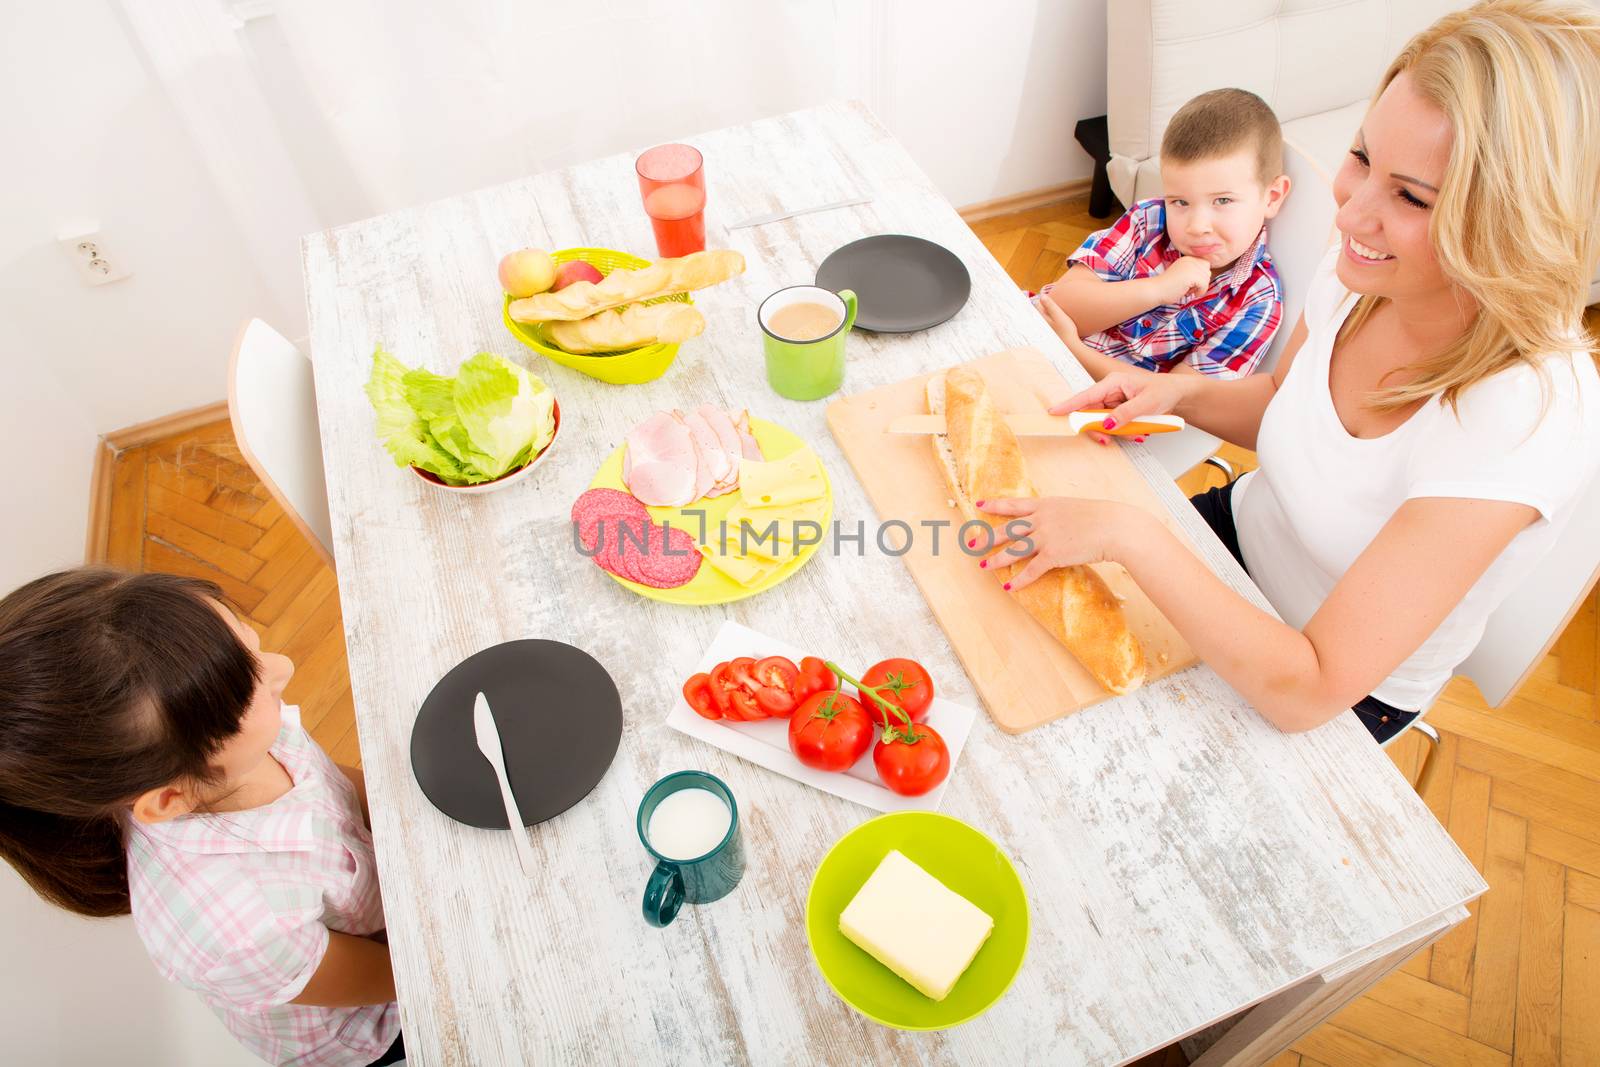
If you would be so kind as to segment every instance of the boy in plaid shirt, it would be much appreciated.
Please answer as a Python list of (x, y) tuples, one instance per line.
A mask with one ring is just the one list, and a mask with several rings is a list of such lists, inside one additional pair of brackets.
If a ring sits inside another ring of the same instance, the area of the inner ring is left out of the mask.
[(1069, 259), (1067, 274), (1036, 296), (1035, 305), (1095, 380), (1128, 365), (1155, 372), (1195, 372), (1226, 379), (1248, 376), (1266, 352), (1282, 317), (1282, 287), (1267, 250), (1266, 221), (1277, 215), (1289, 190), (1289, 178), (1282, 173), (1282, 135), (1276, 115), (1257, 95), (1238, 89), (1219, 89), (1197, 96), (1176, 112), (1163, 137), (1161, 152), (1162, 197), (1137, 202), (1109, 228), (1093, 233)]

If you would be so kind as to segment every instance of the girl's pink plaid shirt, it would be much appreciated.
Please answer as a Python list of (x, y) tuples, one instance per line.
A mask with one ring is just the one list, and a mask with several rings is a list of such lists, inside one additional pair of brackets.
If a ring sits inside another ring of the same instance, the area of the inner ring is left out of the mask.
[(370, 834), (363, 825), (354, 786), (301, 727), (298, 708), (284, 706), (281, 732), (271, 751), (292, 777), (293, 788), (273, 803), (257, 809), (213, 815), (191, 815), (153, 826), (129, 820), (128, 869), (134, 924), (160, 974), (199, 993), (245, 1046), (269, 1063), (311, 1067), (369, 1064), (391, 1046), (401, 1027), (396, 1003), (345, 1009), (291, 1005), (321, 963), (332, 931), (369, 936), (385, 928)]

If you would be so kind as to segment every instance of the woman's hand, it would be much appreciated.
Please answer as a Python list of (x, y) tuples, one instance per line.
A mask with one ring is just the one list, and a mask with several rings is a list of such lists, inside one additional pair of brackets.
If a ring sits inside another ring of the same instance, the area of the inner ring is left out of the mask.
[(1062, 497), (1014, 498), (979, 501), (976, 505), (987, 514), (1014, 517), (995, 533), (994, 551), (978, 564), (985, 570), (1026, 561), (1027, 565), (1004, 585), (1009, 591), (1023, 588), (1054, 568), (1111, 560), (1133, 538), (1140, 523), (1151, 521), (1146, 513), (1130, 505), (1111, 501)]
[(1062, 415), (1085, 409), (1110, 409), (1111, 413), (1103, 422), (1109, 430), (1143, 416), (1169, 414), (1186, 401), (1193, 390), (1203, 379), (1196, 375), (1160, 374), (1135, 368), (1116, 370), (1091, 387), (1050, 407), (1049, 414)]

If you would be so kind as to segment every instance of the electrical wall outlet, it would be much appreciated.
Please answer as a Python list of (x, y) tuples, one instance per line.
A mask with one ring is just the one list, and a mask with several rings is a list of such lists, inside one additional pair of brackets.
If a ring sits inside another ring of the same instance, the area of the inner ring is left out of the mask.
[(120, 280), (129, 276), (131, 272), (126, 263), (107, 245), (105, 237), (96, 222), (80, 222), (63, 227), (57, 237), (58, 243), (71, 261), (81, 281), (86, 285), (97, 286)]

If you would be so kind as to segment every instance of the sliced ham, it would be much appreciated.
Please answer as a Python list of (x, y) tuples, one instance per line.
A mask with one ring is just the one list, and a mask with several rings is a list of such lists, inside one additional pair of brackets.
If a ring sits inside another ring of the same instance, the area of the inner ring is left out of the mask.
[(633, 495), (647, 506), (684, 506), (696, 499), (699, 468), (694, 440), (688, 425), (671, 412), (662, 411), (652, 415), (637, 426), (628, 435), (624, 460), (625, 481)]
[(743, 458), (760, 461), (765, 458), (753, 434), (750, 424), (748, 410), (742, 409), (731, 418), (739, 433)]
[(719, 479), (707, 496), (721, 496), (737, 487), (738, 466), (743, 454), (743, 448), (738, 429), (726, 411), (708, 404), (700, 407), (697, 411), (711, 427), (717, 438), (719, 446), (726, 455), (730, 470), (724, 477)]
[(684, 420), (690, 430), (703, 471), (703, 477), (697, 480), (697, 498), (705, 495), (717, 486), (723, 483), (730, 473), (731, 466), (716, 434), (703, 415), (696, 411), (684, 415)]

